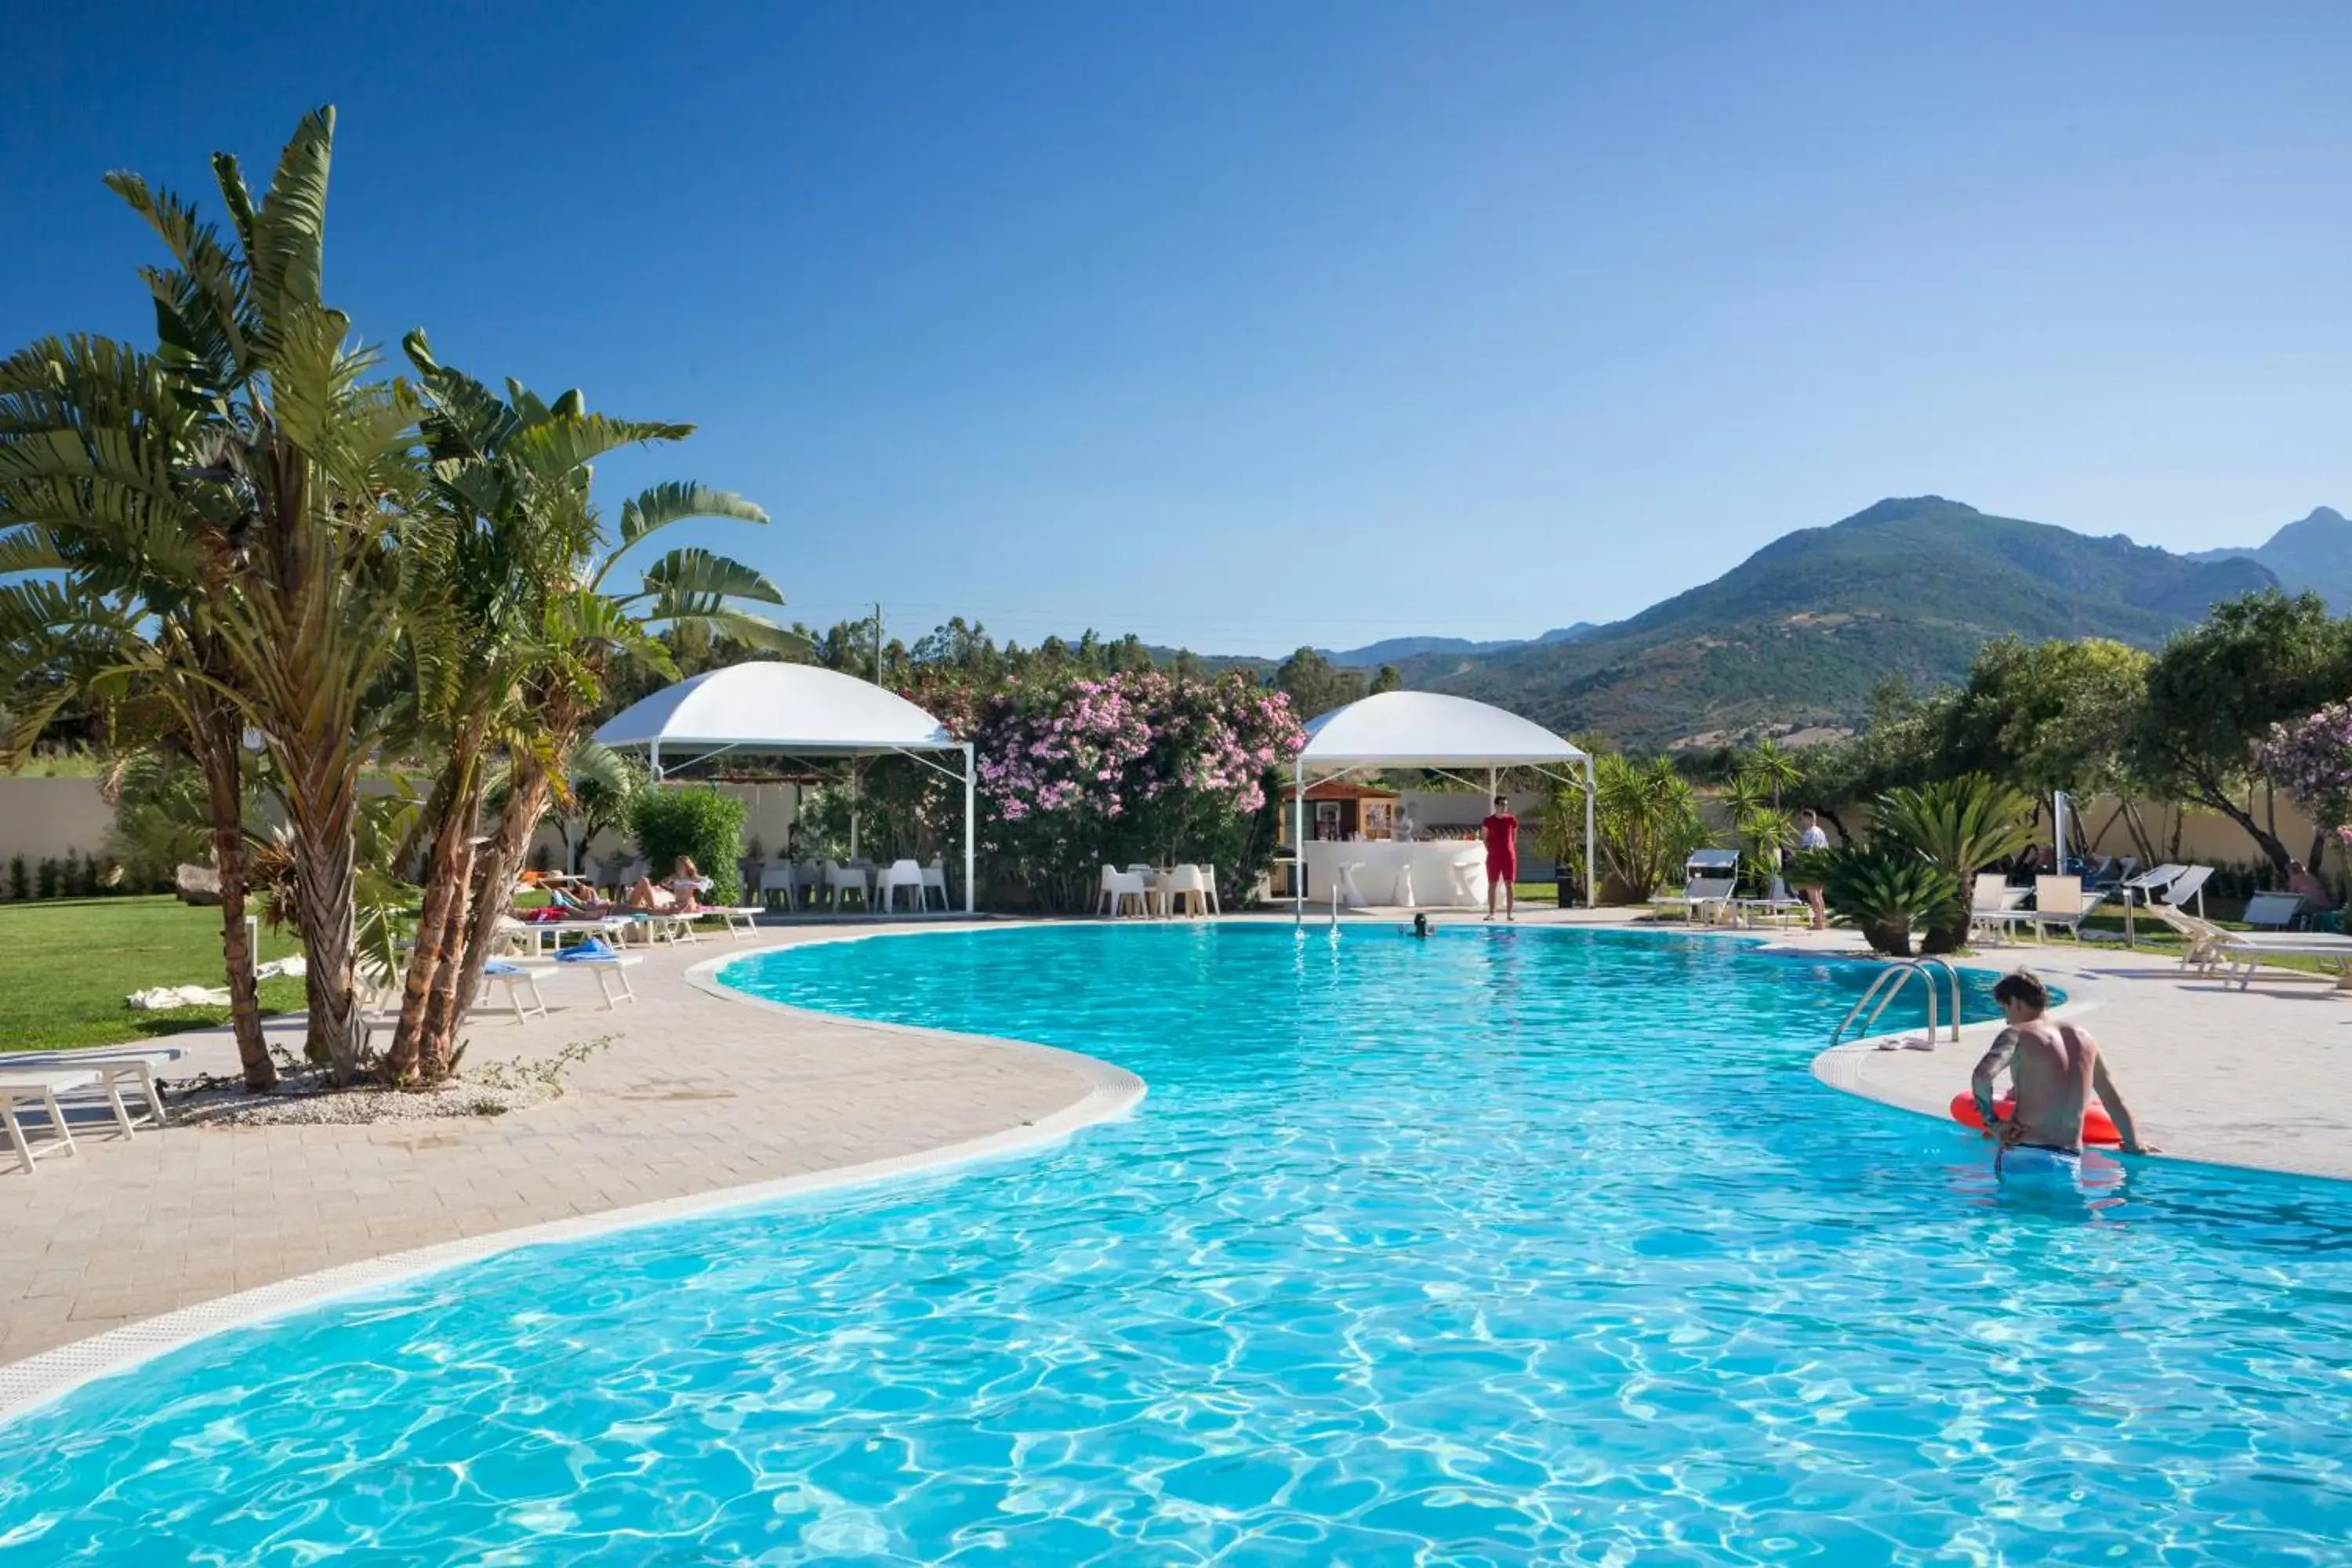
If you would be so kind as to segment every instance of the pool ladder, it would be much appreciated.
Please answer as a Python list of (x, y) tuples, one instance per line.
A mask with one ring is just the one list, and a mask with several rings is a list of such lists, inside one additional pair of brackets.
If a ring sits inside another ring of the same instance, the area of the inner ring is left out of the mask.
[(1958, 1041), (1961, 1015), (1960, 984), (1957, 970), (1943, 958), (1931, 956), (1905, 960), (1883, 971), (1832, 1032), (1831, 1046), (1840, 1045), (1866, 1007), (1871, 1009), (1855, 1036), (1857, 1039), (1869, 1037), (1878, 1019), (1916, 974), (1922, 980), (1926, 993), (1928, 1041), (1933, 1044), (1938, 1036), (1939, 1023), (1936, 973), (1939, 969), (1948, 979), (1950, 1000), (1950, 1039)]

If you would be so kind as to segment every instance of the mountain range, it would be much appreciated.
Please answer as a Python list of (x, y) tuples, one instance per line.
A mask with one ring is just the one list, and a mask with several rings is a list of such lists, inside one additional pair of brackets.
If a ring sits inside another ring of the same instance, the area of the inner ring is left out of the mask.
[(1612, 625), (1568, 626), (1539, 638), (1497, 643), (1433, 637), (1395, 638), (1328, 656), (1341, 665), (1396, 664), (1407, 685), (1493, 700), (1564, 732), (1593, 728), (1629, 747), (1679, 749), (1777, 732), (1801, 741), (1850, 729), (1866, 713), (1871, 690), (1891, 675), (1925, 688), (1962, 679), (1977, 650), (1990, 638), (2103, 636), (2149, 648), (2203, 616), (2213, 603), (2263, 587), (2315, 588), (2340, 610), (2352, 604), (2352, 523), (2326, 507), (2282, 530), (2263, 546), (2183, 553), (1994, 514), (1937, 495), (1884, 500), (1835, 523), (1783, 535), (1720, 577)]
[(1401, 637), (1385, 639), (1360, 647), (1342, 650), (1318, 649), (1333, 665), (1348, 668), (1375, 669), (1381, 666), (1431, 656), (1489, 656), (1528, 647), (1570, 641), (1599, 628), (1596, 623), (1579, 622), (1568, 626), (1549, 630), (1532, 639), (1510, 639), (1482, 641), (1444, 637)]
[(2228, 548), (2191, 552), (2190, 559), (2210, 562), (2233, 558), (2250, 559), (2268, 568), (2291, 591), (2309, 590), (2320, 594), (2336, 615), (2352, 612), (2352, 522), (2334, 509), (2324, 506), (2278, 530), (2265, 544), (2252, 548)]

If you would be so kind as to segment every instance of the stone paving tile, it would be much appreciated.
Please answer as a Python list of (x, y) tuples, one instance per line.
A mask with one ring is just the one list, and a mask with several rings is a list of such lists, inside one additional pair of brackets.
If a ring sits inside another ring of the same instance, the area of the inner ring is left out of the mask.
[[(1089, 1085), (1077, 1072), (1045, 1057), (1010, 1053), (969, 1040), (782, 1013), (711, 995), (685, 981), (685, 971), (705, 959), (828, 936), (822, 928), (780, 928), (734, 948), (710, 942), (653, 952), (631, 974), (639, 1003), (606, 1014), (584, 977), (560, 975), (545, 985), (551, 1016), (523, 1026), (487, 1014), (469, 1027), (471, 1062), (542, 1059), (575, 1042), (610, 1036), (613, 1045), (571, 1069), (562, 1099), (507, 1117), (365, 1127), (187, 1128), (78, 1136), (79, 1156), (44, 1161), (34, 1176), (0, 1173), (0, 1361), (14, 1361), (116, 1326), (236, 1291), (414, 1247), (908, 1153), (988, 1135), (1050, 1114), (1082, 1099)], [(224, 1033), (175, 1037), (184, 1071), (235, 1072), (235, 1048)]]

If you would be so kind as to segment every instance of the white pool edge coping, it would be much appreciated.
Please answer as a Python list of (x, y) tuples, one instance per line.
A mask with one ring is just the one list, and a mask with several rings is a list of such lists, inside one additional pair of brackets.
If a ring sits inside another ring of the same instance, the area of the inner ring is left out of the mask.
[(761, 952), (886, 936), (893, 931), (875, 929), (766, 947), (747, 947), (696, 963), (685, 973), (688, 984), (731, 1001), (826, 1023), (1049, 1058), (1086, 1086), (1077, 1100), (1032, 1122), (919, 1152), (751, 1184), (744, 1184), (398, 1251), (292, 1278), (185, 1307), (0, 1365), (0, 1425), (5, 1425), (94, 1381), (123, 1373), (195, 1342), (387, 1286), (407, 1282), (531, 1246), (567, 1242), (909, 1175), (1043, 1148), (1131, 1111), (1148, 1093), (1140, 1077), (1090, 1056), (1035, 1043), (812, 1013), (721, 985), (710, 974), (724, 965)]

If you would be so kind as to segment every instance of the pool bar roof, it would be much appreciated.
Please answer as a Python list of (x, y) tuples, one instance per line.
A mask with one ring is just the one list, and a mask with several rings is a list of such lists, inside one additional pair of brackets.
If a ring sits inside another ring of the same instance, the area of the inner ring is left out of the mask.
[[(1496, 795), (1501, 769), (1526, 767), (1582, 788), (1585, 795), (1586, 902), (1591, 908), (1595, 893), (1592, 767), (1589, 753), (1529, 721), (1493, 705), (1440, 693), (1400, 690), (1375, 694), (1318, 716), (1306, 725), (1306, 741), (1293, 769), (1293, 849), (1303, 856), (1305, 789), (1311, 779), (1387, 767), (1415, 768), (1456, 777), (1452, 769), (1487, 769), (1486, 795)], [(1303, 919), (1305, 877), (1297, 879), (1297, 911)]]

